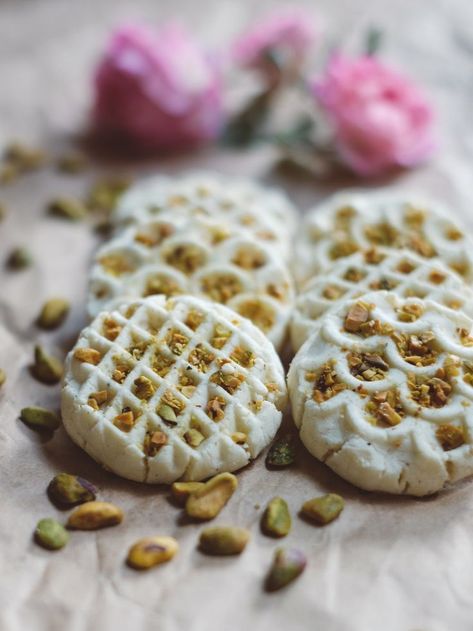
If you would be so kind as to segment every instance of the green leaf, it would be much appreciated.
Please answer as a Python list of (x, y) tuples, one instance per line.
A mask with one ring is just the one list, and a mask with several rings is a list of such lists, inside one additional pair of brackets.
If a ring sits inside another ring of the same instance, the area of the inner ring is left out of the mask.
[(264, 124), (268, 116), (274, 92), (271, 90), (266, 90), (252, 98), (245, 108), (236, 114), (234, 118), (230, 120), (222, 136), (222, 142), (227, 145), (238, 147), (244, 147), (261, 138), (260, 131)]
[(373, 56), (378, 53), (381, 48), (384, 35), (382, 30), (375, 27), (371, 27), (367, 32), (365, 38), (365, 46), (364, 46), (366, 54), (370, 56)]

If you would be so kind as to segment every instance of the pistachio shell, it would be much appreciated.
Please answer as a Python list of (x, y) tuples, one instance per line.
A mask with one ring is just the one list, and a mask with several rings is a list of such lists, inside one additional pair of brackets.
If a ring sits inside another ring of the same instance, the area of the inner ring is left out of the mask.
[(90, 501), (81, 505), (73, 511), (69, 517), (67, 527), (82, 530), (94, 530), (110, 526), (116, 525), (122, 522), (124, 514), (122, 510), (111, 503), (95, 501)]
[(263, 532), (269, 536), (278, 537), (284, 537), (290, 532), (291, 526), (291, 516), (286, 501), (280, 497), (275, 497), (269, 502), (263, 515), (261, 524)]
[(60, 426), (60, 418), (55, 412), (41, 407), (31, 406), (32, 407), (22, 408), (20, 415), (20, 419), (32, 429), (40, 431), (54, 431)]
[(244, 549), (249, 541), (250, 535), (249, 531), (243, 528), (226, 526), (215, 526), (204, 529), (201, 533), (199, 544), (202, 551), (208, 554), (217, 555), (233, 555), (240, 554)]
[(79, 476), (64, 473), (60, 473), (53, 478), (49, 484), (47, 491), (50, 498), (55, 502), (61, 505), (73, 505), (95, 500), (97, 490), (94, 485)]
[(174, 557), (179, 548), (178, 543), (174, 538), (165, 536), (155, 536), (140, 539), (130, 548), (127, 558), (127, 564), (136, 569), (144, 570), (168, 561)]
[(304, 503), (301, 510), (302, 514), (312, 520), (321, 525), (324, 525), (329, 523), (339, 516), (344, 507), (344, 501), (342, 497), (336, 494), (329, 494), (315, 498)]
[(39, 521), (36, 527), (34, 535), (37, 543), (46, 549), (55, 550), (63, 548), (67, 543), (69, 539), (69, 535), (63, 526), (55, 520), (51, 518), (44, 518)]
[(37, 345), (34, 352), (34, 363), (31, 368), (33, 376), (40, 382), (50, 385), (58, 383), (61, 379), (63, 372), (62, 362), (58, 358), (48, 355), (44, 349), (41, 346)]
[(217, 475), (206, 482), (203, 487), (190, 495), (186, 503), (186, 512), (190, 517), (201, 520), (209, 520), (214, 518), (223, 508), (233, 494), (238, 485), (238, 481), (233, 474), (225, 472)]
[(269, 591), (275, 591), (287, 585), (298, 577), (305, 569), (307, 562), (305, 555), (300, 550), (292, 548), (280, 548), (275, 551), (272, 565), (268, 574), (266, 581), (266, 589)]
[(171, 493), (174, 500), (181, 506), (185, 506), (187, 500), (190, 495), (196, 491), (204, 487), (204, 482), (174, 482), (171, 487)]
[(44, 329), (53, 329), (59, 327), (65, 319), (70, 309), (70, 305), (68, 301), (61, 298), (52, 298), (44, 304), (37, 320), (37, 325)]

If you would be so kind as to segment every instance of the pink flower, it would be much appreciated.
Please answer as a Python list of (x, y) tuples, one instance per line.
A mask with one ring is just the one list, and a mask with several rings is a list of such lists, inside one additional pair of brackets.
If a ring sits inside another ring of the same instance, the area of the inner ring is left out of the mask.
[(341, 157), (356, 173), (366, 176), (376, 175), (396, 167), (409, 167), (419, 163), (431, 155), (435, 147), (433, 135), (433, 110), (425, 96), (418, 87), (408, 79), (370, 55), (352, 59), (336, 54), (331, 60), (322, 79), (314, 82), (313, 89), (315, 96), (326, 111), (334, 126), (337, 147)]
[(312, 16), (301, 9), (291, 8), (276, 12), (266, 20), (259, 23), (237, 39), (233, 46), (232, 55), (236, 62), (243, 67), (262, 70), (266, 75), (268, 70), (268, 56), (273, 56), (281, 66), (292, 68), (296, 67), (300, 64), (315, 38), (316, 34)]
[(220, 76), (216, 66), (186, 31), (177, 25), (168, 24), (157, 30), (138, 24), (129, 24), (117, 29), (110, 38), (104, 55), (97, 68), (95, 79), (95, 101), (93, 109), (93, 122), (98, 132), (124, 139), (140, 149), (153, 150), (180, 148), (198, 144), (215, 138), (220, 131), (223, 121), (222, 89)]

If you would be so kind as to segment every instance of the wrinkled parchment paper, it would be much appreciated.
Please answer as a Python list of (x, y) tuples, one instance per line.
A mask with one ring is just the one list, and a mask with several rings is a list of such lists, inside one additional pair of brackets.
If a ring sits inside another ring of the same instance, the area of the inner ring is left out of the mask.
[[(266, 471), (262, 457), (239, 474), (240, 488), (216, 521), (251, 528), (252, 541), (239, 558), (209, 558), (195, 550), (200, 526), (186, 524), (178, 510), (168, 502), (166, 490), (127, 482), (107, 473), (71, 443), (61, 428), (50, 441), (41, 439), (18, 420), (19, 409), (30, 404), (59, 407), (59, 387), (37, 384), (28, 373), (34, 341), (39, 340), (49, 349), (63, 356), (85, 322), (84, 301), (88, 263), (99, 239), (85, 223), (74, 224), (45, 217), (44, 204), (58, 193), (84, 194), (90, 182), (102, 172), (180, 171), (187, 168), (214, 166), (224, 171), (267, 177), (272, 153), (260, 149), (242, 154), (215, 150), (145, 165), (94, 166), (81, 176), (60, 176), (49, 168), (0, 191), (0, 198), (9, 208), (8, 218), (0, 224), (0, 252), (2, 260), (13, 245), (28, 245), (36, 262), (28, 271), (0, 274), (0, 364), (9, 376), (0, 397), (0, 631), (121, 631), (237, 631), (316, 630), (331, 631), (470, 631), (473, 627), (473, 482), (466, 482), (438, 496), (426, 499), (395, 498), (359, 492), (300, 450), (297, 468), (278, 472)], [(0, 143), (14, 136), (38, 142), (54, 152), (68, 146), (84, 115), (89, 98), (89, 70), (109, 27), (130, 15), (155, 20), (177, 13), (211, 43), (221, 42), (254, 14), (254, 4), (248, 0), (175, 0), (172, 4), (150, 0), (85, 0), (79, 3), (44, 0), (32, 3), (3, 0), (0, 6)], [(426, 191), (448, 202), (471, 226), (473, 127), (471, 122), (473, 46), (472, 7), (470, 0), (321, 0), (307, 3), (324, 16), (325, 31), (352, 50), (359, 50), (362, 30), (373, 23), (386, 29), (385, 57), (399, 64), (427, 86), (439, 108), (441, 151), (430, 165), (388, 183)], [(80, 474), (100, 486), (100, 497), (122, 506), (127, 515), (123, 525), (94, 533), (74, 533), (66, 549), (51, 553), (36, 546), (30, 537), (38, 519), (48, 516), (67, 518), (50, 504), (44, 491), (53, 474), (64, 470)], [(287, 498), (294, 516), (293, 530), (284, 543), (302, 548), (310, 560), (304, 576), (284, 591), (269, 595), (262, 592), (262, 582), (277, 542), (260, 535), (258, 524), (264, 504), (276, 494)], [(181, 552), (170, 564), (144, 573), (135, 572), (123, 565), (128, 546), (140, 536), (156, 533), (176, 536)], [(325, 528), (316, 528), (295, 516), (303, 500), (330, 490), (346, 497), (346, 508), (339, 520)], [(65, 325), (55, 333), (40, 333), (32, 324), (44, 300), (56, 295), (70, 299), (74, 307)], [(307, 181), (279, 179), (303, 209), (337, 188), (357, 184), (354, 180)], [(268, 1), (258, 3), (258, 13), (277, 5)]]

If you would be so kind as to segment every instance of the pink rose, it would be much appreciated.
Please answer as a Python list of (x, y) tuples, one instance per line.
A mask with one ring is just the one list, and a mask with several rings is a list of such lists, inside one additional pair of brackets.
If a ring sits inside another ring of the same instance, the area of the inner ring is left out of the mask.
[(186, 31), (178, 25), (169, 24), (155, 30), (140, 24), (129, 24), (117, 29), (111, 36), (104, 55), (97, 68), (95, 79), (95, 101), (93, 109), (93, 122), (98, 132), (119, 137), (129, 142), (139, 149), (154, 150), (180, 148), (198, 144), (215, 138), (221, 129), (223, 120), (222, 89), (220, 75), (216, 66)]
[(415, 165), (429, 157), (435, 148), (433, 133), (433, 110), (426, 97), (419, 88), (408, 79), (369, 55), (353, 59), (336, 54), (330, 61), (323, 77), (313, 83), (313, 92), (333, 123), (338, 151), (342, 159), (357, 173), (366, 176), (379, 174), (395, 167), (407, 167)]
[(278, 65), (293, 69), (299, 66), (315, 38), (316, 34), (312, 16), (301, 9), (292, 8), (278, 11), (264, 21), (259, 23), (237, 39), (233, 46), (232, 55), (236, 62), (243, 67), (261, 70), (264, 74), (268, 74), (269, 57), (271, 56), (277, 61)]

